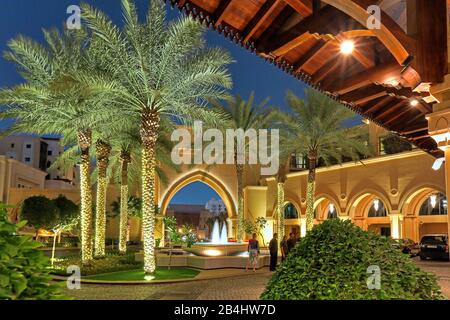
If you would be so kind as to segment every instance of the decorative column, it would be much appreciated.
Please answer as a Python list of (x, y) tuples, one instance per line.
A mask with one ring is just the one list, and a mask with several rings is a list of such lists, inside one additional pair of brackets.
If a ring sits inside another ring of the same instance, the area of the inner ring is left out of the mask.
[(307, 227), (306, 222), (306, 217), (302, 217), (301, 219), (300, 217), (300, 237), (302, 237), (302, 238), (306, 236)]
[(394, 239), (399, 239), (402, 237), (401, 230), (401, 221), (403, 220), (403, 216), (401, 214), (397, 213), (392, 213), (389, 215), (390, 219), (391, 233), (391, 237)]
[(232, 221), (233, 220), (228, 217), (226, 220), (227, 228), (228, 239), (229, 238), (233, 238), (233, 236)]
[(339, 219), (344, 221), (349, 220), (351, 220), (351, 217), (349, 216), (339, 216)]

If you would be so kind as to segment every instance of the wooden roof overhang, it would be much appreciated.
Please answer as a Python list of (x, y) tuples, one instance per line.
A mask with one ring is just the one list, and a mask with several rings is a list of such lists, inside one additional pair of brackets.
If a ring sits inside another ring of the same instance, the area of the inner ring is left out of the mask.
[[(447, 70), (446, 0), (414, 0), (414, 16), (407, 17), (414, 22), (414, 35), (409, 35), (385, 12), (401, 0), (390, 0), (386, 6), (381, 0), (184, 0), (169, 0), (172, 4), (201, 22), (255, 53), (293, 76), (337, 100), (365, 118), (378, 124), (388, 130), (396, 132), (424, 150), (435, 156), (443, 155), (429, 134), (425, 115), (432, 112), (432, 103), (438, 102), (429, 92), (430, 84), (442, 82)], [(373, 4), (378, 4), (382, 7), (380, 28), (370, 30), (365, 25), (370, 16), (366, 9)], [(350, 38), (355, 44), (355, 50), (349, 55), (340, 54), (340, 44)], [(420, 103), (414, 107), (410, 103), (414, 99)], [(399, 13), (405, 19), (405, 12)]]

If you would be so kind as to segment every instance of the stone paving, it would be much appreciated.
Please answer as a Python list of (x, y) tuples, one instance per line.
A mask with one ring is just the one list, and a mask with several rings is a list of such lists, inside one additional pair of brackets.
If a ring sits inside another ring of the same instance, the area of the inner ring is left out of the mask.
[[(202, 280), (195, 281), (163, 284), (127, 285), (104, 285), (82, 284), (80, 290), (67, 290), (66, 294), (76, 299), (83, 300), (200, 300), (254, 300), (258, 299), (265, 287), (271, 275), (267, 268), (263, 268), (255, 273), (251, 271), (246, 272), (243, 270), (229, 269), (213, 270), (200, 273), (197, 277)], [(415, 258), (415, 261), (423, 270), (437, 274), (444, 295), (450, 299), (450, 263), (438, 261), (421, 261)], [(225, 276), (227, 278), (217, 279), (207, 279), (213, 277), (220, 277)]]
[(437, 275), (438, 279), (443, 295), (450, 299), (450, 262), (444, 261), (421, 261), (417, 258), (415, 258), (417, 264), (425, 271), (433, 273)]

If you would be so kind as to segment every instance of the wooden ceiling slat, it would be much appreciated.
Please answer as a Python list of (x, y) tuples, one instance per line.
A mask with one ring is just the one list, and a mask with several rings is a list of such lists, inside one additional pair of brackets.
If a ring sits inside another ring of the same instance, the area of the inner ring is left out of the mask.
[(355, 105), (361, 104), (375, 99), (381, 97), (385, 96), (389, 93), (385, 89), (387, 88), (380, 86), (372, 85), (349, 93), (348, 93), (339, 97), (340, 100), (348, 103), (352, 103)]
[(319, 39), (315, 44), (294, 63), (294, 71), (295, 69), (298, 73), (299, 72), (310, 58), (312, 56), (316, 54), (326, 43), (323, 39)]
[(287, 4), (293, 8), (304, 17), (306, 17), (312, 14), (313, 10), (312, 9), (312, 1), (310, 0), (284, 0)]
[(273, 55), (277, 56), (281, 56), (285, 54), (291, 50), (301, 45), (307, 41), (313, 36), (308, 32), (304, 32), (306, 33), (302, 34), (296, 38), (271, 52), (273, 53)]
[(213, 15), (214, 15), (214, 19), (215, 21), (214, 26), (217, 27), (221, 24), (224, 18), (225, 14), (225, 12), (233, 0), (220, 0), (219, 6), (218, 6)]
[(398, 119), (399, 119), (404, 115), (413, 111), (409, 106), (406, 106), (403, 111), (400, 111), (393, 116), (386, 120), (383, 124), (387, 126), (388, 125), (394, 122)]
[(382, 111), (373, 118), (375, 119), (373, 120), (378, 121), (391, 114), (399, 110), (397, 109), (401, 107), (405, 104), (405, 100), (401, 100), (396, 103), (392, 105), (389, 105), (384, 108), (385, 110)]
[(364, 113), (369, 114), (371, 114), (382, 108), (384, 106), (391, 102), (391, 101), (395, 98), (391, 96), (387, 96), (380, 99), (380, 101), (373, 104), (368, 108), (364, 110)]
[(255, 33), (272, 14), (276, 7), (281, 3), (285, 4), (283, 0), (267, 0), (252, 19), (246, 27), (243, 32), (243, 41), (244, 43), (248, 42)]
[(297, 72), (305, 69), (309, 63), (315, 59), (315, 57), (326, 51), (330, 50), (331, 48), (335, 46), (335, 45), (332, 41), (328, 41), (323, 44), (323, 45), (319, 44), (317, 47), (315, 46), (310, 50), (295, 64), (295, 68)]
[(343, 79), (338, 80), (333, 83), (330, 87), (324, 88), (329, 91), (338, 93), (339, 94), (344, 94), (349, 92), (363, 87), (368, 85), (373, 82), (378, 83), (382, 83), (391, 78), (399, 78), (401, 75), (401, 71), (402, 67), (398, 63), (394, 61), (373, 67), (369, 69)]
[(327, 62), (315, 72), (312, 76), (312, 80), (315, 84), (321, 81), (331, 73), (335, 71), (338, 67), (340, 64), (340, 58), (339, 56), (335, 56)]
[[(279, 34), (266, 35), (258, 44), (261, 51), (268, 53), (279, 48), (293, 40), (302, 34), (308, 32), (312, 33), (337, 35), (343, 30), (340, 30), (351, 22), (351, 18), (340, 11), (331, 6), (326, 6), (320, 10), (319, 14), (315, 15), (310, 15), (289, 29)], [(359, 29), (363, 29), (363, 25), (355, 24), (355, 28), (357, 25)], [(342, 28), (336, 28), (338, 24), (342, 24)], [(325, 21), (334, 21), (333, 25)]]

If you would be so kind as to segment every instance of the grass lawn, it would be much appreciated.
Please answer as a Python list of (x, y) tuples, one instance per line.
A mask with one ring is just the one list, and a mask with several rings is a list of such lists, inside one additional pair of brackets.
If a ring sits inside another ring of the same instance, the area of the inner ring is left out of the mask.
[[(135, 270), (132, 270), (115, 272), (111, 273), (94, 275), (84, 277), (82, 278), (92, 280), (115, 281), (143, 281), (145, 275), (143, 269), (139, 269)], [(194, 278), (200, 271), (188, 268), (172, 267), (170, 271), (166, 268), (162, 267), (161, 268), (157, 268), (154, 280), (185, 279), (190, 278)]]

